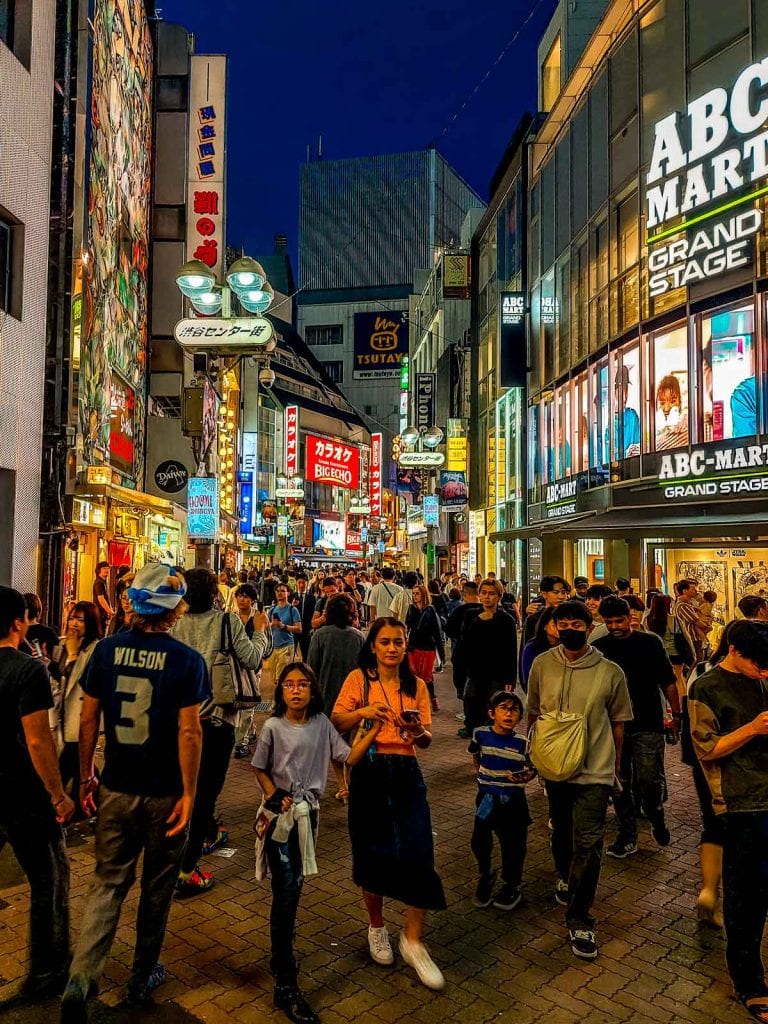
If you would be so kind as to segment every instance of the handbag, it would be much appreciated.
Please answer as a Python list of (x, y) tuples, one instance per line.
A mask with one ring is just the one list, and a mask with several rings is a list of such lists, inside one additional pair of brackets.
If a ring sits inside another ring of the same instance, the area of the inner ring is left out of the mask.
[(547, 781), (556, 782), (565, 782), (579, 772), (586, 758), (587, 742), (586, 714), (563, 709), (564, 694), (561, 689), (559, 705), (557, 710), (544, 713), (537, 718), (528, 740), (528, 748), (529, 758), (541, 777)]
[(237, 709), (248, 709), (256, 706), (261, 699), (254, 676), (240, 665), (234, 650), (230, 613), (225, 613), (222, 618), (219, 650), (216, 653), (211, 669), (211, 684), (214, 704), (221, 706), (231, 706)]

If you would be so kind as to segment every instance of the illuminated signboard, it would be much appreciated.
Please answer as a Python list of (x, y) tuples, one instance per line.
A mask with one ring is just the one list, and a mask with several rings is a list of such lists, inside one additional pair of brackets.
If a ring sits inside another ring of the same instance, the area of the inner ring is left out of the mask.
[(408, 352), (409, 338), (405, 312), (396, 311), (383, 313), (355, 313), (354, 319), (353, 379), (378, 379), (400, 376), (402, 363)]
[(470, 298), (471, 270), (470, 256), (465, 254), (449, 254), (444, 255), (443, 266), (443, 299), (466, 299)]
[(423, 519), (425, 527), (435, 527), (439, 526), (440, 513), (439, 498), (437, 495), (425, 495), (423, 499)]
[(415, 425), (418, 429), (431, 427), (434, 423), (436, 386), (436, 374), (419, 372), (415, 376), (416, 397), (415, 402)]
[(128, 475), (133, 473), (135, 448), (134, 435), (135, 409), (135, 392), (113, 373), (110, 380), (110, 418), (109, 441), (110, 463), (112, 467)]
[(298, 407), (294, 405), (286, 407), (285, 412), (285, 472), (288, 477), (295, 477), (298, 473), (298, 420), (299, 416)]
[(191, 538), (209, 539), (213, 540), (217, 538), (219, 519), (219, 503), (218, 482), (215, 477), (191, 477), (188, 482), (188, 533)]
[(499, 382), (501, 387), (525, 387), (527, 371), (526, 302), (526, 292), (500, 292), (499, 329), (500, 359), (499, 374)]
[(204, 56), (193, 55), (191, 59), (190, 82), (190, 107), (188, 153), (188, 175), (187, 258), (202, 260), (219, 278), (222, 274), (224, 250), (225, 119), (226, 79), (227, 60), (224, 55)]
[(374, 432), (371, 436), (371, 455), (369, 475), (369, 491), (370, 511), (373, 516), (382, 516), (382, 472), (383, 450), (383, 434)]
[(306, 437), (306, 469), (305, 474), (306, 480), (354, 490), (360, 487), (360, 462), (359, 451), (357, 447), (308, 433)]

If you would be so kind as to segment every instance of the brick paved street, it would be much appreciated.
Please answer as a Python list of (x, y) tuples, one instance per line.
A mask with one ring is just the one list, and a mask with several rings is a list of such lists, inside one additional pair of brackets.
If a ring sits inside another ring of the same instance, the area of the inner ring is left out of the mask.
[[(462, 741), (455, 737), (457, 703), (446, 675), (438, 682), (444, 709), (437, 715), (434, 746), (421, 758), (429, 786), (438, 865), (446, 887), (449, 909), (432, 917), (428, 942), (449, 983), (442, 994), (429, 993), (398, 960), (394, 968), (374, 967), (368, 958), (364, 912), (352, 884), (344, 809), (329, 796), (324, 806), (319, 843), (320, 876), (307, 881), (298, 925), (303, 987), (325, 1024), (345, 1024), (349, 1021), (477, 1024), (493, 1021), (614, 1024), (707, 1024), (746, 1021), (746, 1014), (732, 1001), (720, 934), (697, 929), (693, 907), (697, 881), (697, 815), (687, 769), (678, 765), (676, 752), (669, 758), (671, 848), (660, 851), (644, 830), (638, 855), (621, 863), (606, 858), (597, 906), (600, 957), (593, 965), (575, 960), (566, 943), (561, 909), (553, 901), (545, 801), (539, 785), (528, 786), (534, 824), (531, 830), (524, 904), (512, 913), (473, 908), (474, 868), (468, 845), (473, 809), (473, 779)], [(237, 854), (229, 860), (213, 856), (207, 862), (218, 882), (210, 894), (173, 906), (163, 959), (170, 977), (158, 994), (158, 1006), (140, 1017), (161, 1024), (225, 1023), (265, 1024), (286, 1019), (272, 1011), (267, 929), (269, 887), (253, 880), (252, 822), (257, 803), (257, 788), (246, 763), (233, 762), (221, 809)], [(6, 998), (24, 971), (28, 894), (6, 852), (0, 863), (0, 951), (1, 998)], [(135, 890), (129, 899), (92, 1019), (115, 1024), (137, 1019), (118, 1007), (131, 955)], [(83, 912), (92, 861), (88, 842), (72, 847), (74, 928)], [(51, 1024), (56, 1012), (53, 1002), (42, 1008), (0, 1013), (3, 1024)], [(393, 933), (400, 917), (391, 907), (388, 922)]]

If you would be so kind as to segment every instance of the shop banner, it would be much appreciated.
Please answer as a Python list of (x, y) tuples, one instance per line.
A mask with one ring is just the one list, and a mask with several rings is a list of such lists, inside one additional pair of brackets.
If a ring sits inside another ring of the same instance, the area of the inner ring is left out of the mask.
[(285, 473), (289, 478), (298, 475), (298, 433), (299, 411), (296, 405), (286, 407), (285, 412)]
[(239, 486), (239, 510), (240, 518), (239, 527), (241, 535), (247, 535), (251, 533), (253, 528), (253, 472), (238, 471), (237, 478)]
[(405, 311), (394, 311), (383, 313), (358, 313), (354, 315), (353, 379), (376, 379), (399, 377), (403, 360), (408, 355), (409, 337)]
[(222, 55), (205, 56), (197, 55), (191, 57), (190, 76), (187, 207), (187, 259), (200, 260), (213, 271), (217, 278), (222, 277), (224, 252), (225, 180), (225, 116), (227, 57)]
[(219, 516), (219, 504), (218, 481), (216, 477), (191, 477), (188, 482), (188, 534), (190, 538), (215, 540), (218, 534)]
[(419, 429), (427, 429), (435, 424), (436, 373), (418, 373), (415, 376), (416, 393), (415, 398), (415, 426)]
[(499, 383), (502, 388), (526, 388), (527, 379), (526, 292), (500, 292), (499, 331), (500, 354)]
[(381, 516), (382, 512), (382, 469), (383, 447), (383, 434), (374, 432), (371, 436), (371, 451), (369, 485), (370, 515)]
[(440, 495), (443, 506), (449, 509), (463, 508), (467, 505), (468, 496), (466, 478), (466, 473), (462, 471), (441, 470), (439, 475), (440, 483)]
[(439, 497), (436, 495), (425, 495), (423, 501), (423, 513), (424, 525), (427, 527), (438, 527), (440, 519), (440, 510)]
[(135, 448), (134, 439), (134, 425), (136, 400), (134, 390), (123, 381), (120, 377), (113, 373), (110, 378), (110, 411), (109, 442), (110, 466), (127, 475), (133, 475)]
[(313, 482), (322, 483), (353, 490), (360, 489), (360, 455), (357, 447), (308, 433), (306, 437), (306, 479)]
[(453, 254), (449, 253), (444, 255), (443, 264), (443, 299), (470, 299), (471, 274), (471, 262), (469, 254)]

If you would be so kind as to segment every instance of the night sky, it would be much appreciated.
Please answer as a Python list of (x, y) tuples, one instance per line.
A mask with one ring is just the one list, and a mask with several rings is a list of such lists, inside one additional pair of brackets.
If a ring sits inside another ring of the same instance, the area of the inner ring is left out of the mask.
[[(310, 144), (316, 153), (318, 135), (322, 135), (323, 157), (329, 159), (419, 149), (433, 141), (456, 170), (487, 200), (488, 182), (522, 113), (536, 107), (536, 46), (556, 4), (554, 0), (367, 0), (286, 0), (265, 4), (236, 0), (166, 0), (157, 4), (165, 20), (181, 22), (196, 34), (197, 52), (226, 53), (229, 58), (227, 241), (255, 254), (271, 252), (274, 233), (286, 233), (294, 260), (297, 252), (299, 170)], [(451, 124), (452, 118), (533, 9), (533, 16), (463, 112)]]

